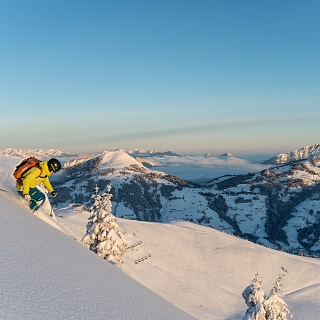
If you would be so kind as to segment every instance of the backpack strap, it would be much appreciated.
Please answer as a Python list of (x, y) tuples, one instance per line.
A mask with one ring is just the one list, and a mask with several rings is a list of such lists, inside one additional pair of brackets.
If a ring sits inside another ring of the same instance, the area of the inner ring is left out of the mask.
[(43, 169), (40, 165), (36, 167), (40, 169), (40, 175), (37, 177), (46, 178), (47, 178), (47, 175), (43, 176), (42, 177)]
[[(46, 178), (48, 176), (46, 175), (42, 177), (43, 169), (40, 165), (36, 165), (38, 166), (31, 167), (23, 173), (22, 177), (20, 178), (24, 178), (25, 174), (31, 169), (34, 168), (38, 168), (40, 170), (40, 174), (36, 177)], [(18, 179), (16, 180), (20, 180), (22, 179)]]

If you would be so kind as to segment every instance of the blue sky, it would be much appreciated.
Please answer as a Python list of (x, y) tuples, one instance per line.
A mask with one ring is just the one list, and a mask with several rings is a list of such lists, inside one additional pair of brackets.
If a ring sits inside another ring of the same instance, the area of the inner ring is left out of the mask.
[(184, 154), (218, 153), (231, 152), (235, 154), (288, 152), (304, 146), (320, 143), (320, 109), (320, 2), (316, 0), (301, 1), (295, 0), (242, 1), (238, 0), (173, 0), (167, 1), (133, 0), (67, 0), (44, 1), (40, 0), (0, 0), (0, 109), (0, 148), (55, 148), (68, 152), (90, 152), (121, 148), (128, 149), (137, 148), (175, 151)]

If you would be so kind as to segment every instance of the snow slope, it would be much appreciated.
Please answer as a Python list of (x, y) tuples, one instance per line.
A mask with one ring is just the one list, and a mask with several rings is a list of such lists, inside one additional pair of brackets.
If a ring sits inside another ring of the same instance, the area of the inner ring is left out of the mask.
[[(125, 267), (124, 271), (138, 281), (167, 300), (199, 319), (232, 320), (241, 319), (247, 309), (241, 294), (258, 270), (265, 284), (265, 292), (268, 293), (283, 267), (289, 271), (285, 278), (283, 295), (295, 319), (306, 320), (320, 318), (319, 308), (320, 304), (320, 264), (319, 260), (290, 255), (285, 253), (272, 250), (215, 230), (187, 222), (177, 222), (170, 224), (151, 223), (119, 219), (118, 225), (126, 232), (126, 237), (131, 244), (142, 240), (142, 244), (127, 252), (124, 258)], [(80, 235), (84, 233), (88, 214), (84, 212), (80, 213), (75, 210), (66, 210), (61, 227), (69, 230), (69, 234), (80, 241)], [(140, 257), (144, 257), (150, 254), (151, 257), (138, 264), (133, 263)]]
[[(131, 244), (143, 242), (130, 250), (124, 256), (124, 267), (111, 265), (78, 243), (84, 234), (88, 217), (88, 213), (75, 208), (67, 208), (56, 212), (56, 221), (44, 215), (39, 216), (43, 221), (32, 215), (10, 200), (1, 191), (0, 196), (0, 230), (1, 234), (0, 251), (1, 270), (0, 279), (0, 319), (94, 319), (102, 317), (108, 319), (192, 319), (187, 313), (198, 319), (232, 320), (241, 319), (247, 309), (241, 294), (258, 270), (264, 282), (264, 291), (268, 293), (283, 267), (288, 270), (284, 283), (283, 297), (296, 320), (320, 319), (320, 260), (295, 256), (265, 248), (209, 228), (186, 222), (177, 222), (169, 224), (159, 224), (119, 219), (119, 226), (126, 231), (127, 241)], [(0, 157), (0, 188), (15, 191), (11, 172), (18, 158), (8, 157)], [(63, 232), (48, 225), (48, 220)], [(140, 263), (135, 263), (139, 258), (148, 257)], [(142, 286), (133, 280), (140, 282)]]
[(125, 274), (118, 268), (108, 263), (81, 245), (13, 203), (1, 194), (0, 196), (1, 212), (0, 216), (1, 248), (0, 254), (1, 268), (0, 281), (1, 285), (0, 314), (0, 319), (102, 319), (191, 319), (192, 318), (147, 289)]

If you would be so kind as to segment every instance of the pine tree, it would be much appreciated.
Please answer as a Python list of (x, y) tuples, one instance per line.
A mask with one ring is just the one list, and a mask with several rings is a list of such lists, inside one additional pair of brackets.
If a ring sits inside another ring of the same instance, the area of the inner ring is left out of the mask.
[(243, 320), (265, 320), (265, 311), (264, 306), (265, 294), (262, 288), (263, 281), (260, 278), (259, 273), (256, 273), (255, 277), (251, 282), (251, 284), (247, 287), (245, 289), (242, 294), (243, 299), (244, 298), (248, 308), (245, 315), (242, 319)]
[(108, 192), (101, 195), (99, 195), (99, 188), (95, 187), (95, 194), (91, 197), (94, 201), (93, 205), (90, 209), (90, 214), (86, 235), (82, 238), (82, 243), (101, 257), (113, 263), (122, 263), (122, 256), (128, 245), (125, 239), (124, 232), (119, 227), (117, 223), (117, 218), (112, 213), (112, 205), (111, 200), (112, 194), (110, 194), (111, 186), (108, 186)]
[(284, 301), (280, 296), (280, 293), (283, 287), (282, 282), (285, 276), (284, 274), (280, 274), (273, 287), (270, 292), (268, 299), (264, 302), (266, 313), (266, 319), (269, 320), (286, 320), (288, 316), (291, 318), (293, 317), (289, 310), (287, 305)]
[[(282, 287), (282, 282), (285, 276), (284, 274), (280, 274), (273, 287), (270, 292), (268, 297), (266, 297), (262, 288), (262, 282), (260, 278), (258, 273), (257, 273), (249, 286), (243, 291), (242, 295), (248, 307), (245, 315), (241, 320), (287, 320), (288, 315), (291, 319), (293, 317), (289, 310), (287, 305), (280, 296), (280, 294)], [(283, 267), (282, 269), (287, 272)]]

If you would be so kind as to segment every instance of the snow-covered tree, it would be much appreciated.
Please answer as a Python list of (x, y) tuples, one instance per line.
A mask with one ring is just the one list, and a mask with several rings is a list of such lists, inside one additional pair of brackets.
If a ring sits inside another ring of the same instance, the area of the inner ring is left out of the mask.
[(268, 299), (264, 302), (266, 313), (266, 319), (271, 320), (286, 320), (288, 316), (292, 319), (292, 315), (289, 310), (287, 305), (284, 301), (280, 296), (280, 293), (282, 289), (282, 282), (285, 276), (284, 274), (280, 274), (269, 294), (269, 295)]
[(94, 201), (93, 205), (90, 209), (89, 221), (87, 225), (87, 230), (86, 235), (82, 238), (82, 243), (101, 257), (111, 262), (118, 263), (122, 263), (122, 256), (128, 245), (125, 238), (124, 233), (119, 227), (117, 223), (117, 218), (112, 213), (112, 205), (111, 200), (112, 194), (110, 194), (111, 186), (108, 186), (108, 191), (100, 196), (98, 187), (95, 188), (95, 194), (91, 197)]
[(260, 278), (259, 273), (257, 273), (249, 286), (245, 288), (245, 289), (242, 294), (243, 299), (244, 298), (248, 308), (242, 320), (265, 320), (265, 311), (264, 306), (265, 294), (262, 288), (263, 281)]
[[(286, 320), (288, 316), (292, 319), (292, 315), (289, 310), (287, 305), (280, 296), (282, 286), (282, 282), (284, 278), (285, 274), (280, 274), (273, 287), (270, 292), (267, 298), (262, 288), (262, 282), (260, 278), (258, 273), (257, 273), (249, 286), (243, 291), (242, 295), (248, 307), (245, 315), (241, 320)], [(286, 272), (286, 269), (281, 268)]]

